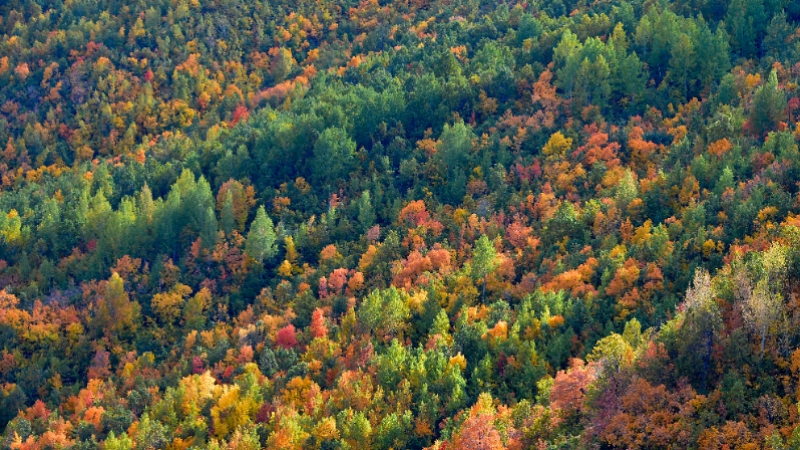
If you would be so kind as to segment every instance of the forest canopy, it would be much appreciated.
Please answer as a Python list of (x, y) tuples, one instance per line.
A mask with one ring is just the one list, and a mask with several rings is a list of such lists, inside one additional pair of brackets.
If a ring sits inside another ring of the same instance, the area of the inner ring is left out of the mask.
[(432, 449), (800, 449), (800, 3), (789, 0), (139, 0), (5, 0), (0, 9), (0, 449)]

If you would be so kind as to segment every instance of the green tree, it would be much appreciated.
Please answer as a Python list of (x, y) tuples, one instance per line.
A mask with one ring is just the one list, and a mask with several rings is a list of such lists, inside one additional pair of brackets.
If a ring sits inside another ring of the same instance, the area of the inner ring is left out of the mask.
[(451, 126), (445, 124), (436, 147), (436, 155), (437, 161), (440, 165), (440, 174), (448, 181), (440, 184), (440, 193), (444, 201), (451, 204), (459, 204), (466, 192), (467, 174), (469, 168), (472, 143), (475, 137), (471, 127), (462, 121), (458, 121)]
[(681, 94), (681, 101), (685, 101), (689, 98), (691, 84), (694, 79), (697, 53), (695, 49), (695, 45), (691, 37), (685, 34), (678, 34), (672, 46), (668, 75), (673, 85), (678, 88)]
[(688, 365), (701, 370), (702, 389), (706, 388), (715, 335), (721, 331), (723, 327), (722, 316), (719, 306), (715, 300), (711, 278), (708, 272), (703, 269), (698, 269), (695, 273), (693, 284), (687, 291), (684, 304), (685, 308), (684, 319), (685, 323), (683, 340), (688, 344), (681, 353), (681, 359), (687, 358), (694, 360), (698, 354), (703, 362), (697, 366), (692, 360)]
[(768, 18), (764, 5), (764, 0), (732, 0), (729, 5), (725, 22), (728, 26), (732, 48), (740, 57), (749, 58), (756, 56), (759, 49)]
[(369, 191), (364, 191), (357, 203), (358, 211), (358, 220), (363, 230), (366, 230), (373, 226), (376, 220), (376, 215), (371, 200), (371, 196)]
[(769, 131), (776, 129), (779, 123), (786, 119), (786, 114), (787, 102), (785, 92), (778, 86), (777, 74), (775, 70), (772, 70), (768, 79), (767, 83), (757, 89), (753, 97), (753, 101), (748, 119), (753, 130), (758, 136), (763, 136)]
[(496, 270), (499, 264), (497, 258), (497, 253), (493, 244), (484, 233), (476, 242), (473, 251), (473, 255), (471, 263), (472, 275), (477, 279), (482, 279), (482, 300), (485, 304), (486, 286), (487, 276)]
[(247, 235), (245, 245), (245, 253), (250, 257), (259, 263), (273, 258), (277, 252), (276, 242), (277, 238), (272, 220), (267, 215), (262, 204), (258, 209), (255, 218), (251, 224), (250, 229)]
[(407, 325), (407, 321), (410, 316), (410, 309), (402, 292), (392, 286), (388, 289), (384, 290), (376, 290), (370, 293), (364, 300), (358, 310), (357, 317), (360, 323), (368, 330), (372, 330), (377, 336), (392, 338), (402, 333)]
[(236, 224), (232, 191), (227, 190), (220, 214), (220, 225), (225, 234), (228, 235), (232, 232)]
[(312, 171), (313, 179), (318, 183), (325, 186), (329, 190), (333, 189), (333, 183), (346, 176), (350, 169), (356, 150), (356, 143), (349, 136), (346, 130), (334, 127), (325, 129), (318, 138), (313, 149)]

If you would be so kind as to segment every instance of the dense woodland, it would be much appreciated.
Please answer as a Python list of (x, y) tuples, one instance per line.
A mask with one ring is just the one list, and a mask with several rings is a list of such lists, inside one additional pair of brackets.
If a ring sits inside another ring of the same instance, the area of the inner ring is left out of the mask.
[(0, 392), (0, 449), (482, 449), (799, 449), (800, 436), (800, 1), (780, 0), (7, 0), (0, 2)]

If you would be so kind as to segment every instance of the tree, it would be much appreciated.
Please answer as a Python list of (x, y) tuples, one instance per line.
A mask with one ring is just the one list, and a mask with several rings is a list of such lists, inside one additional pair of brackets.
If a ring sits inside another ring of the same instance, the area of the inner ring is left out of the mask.
[(756, 263), (756, 270), (758, 277), (755, 283), (745, 267), (738, 266), (734, 273), (735, 292), (745, 323), (751, 332), (759, 336), (760, 340), (760, 359), (764, 355), (766, 339), (770, 332), (772, 327), (781, 317), (783, 313), (783, 299), (780, 293), (785, 275), (787, 259), (787, 248), (780, 244), (774, 244), (768, 251), (764, 252)]
[(572, 148), (573, 140), (564, 136), (560, 131), (558, 131), (552, 135), (542, 149), (542, 153), (547, 159), (560, 160), (564, 158), (569, 150)]
[(220, 211), (223, 229), (228, 232), (229, 221), (228, 202), (228, 194), (230, 194), (231, 208), (233, 217), (235, 221), (235, 228), (243, 233), (251, 209), (255, 204), (255, 191), (252, 185), (246, 186), (237, 180), (231, 179), (220, 186), (216, 199), (216, 207)]
[(586, 365), (581, 359), (571, 359), (570, 366), (567, 370), (558, 371), (550, 391), (549, 401), (554, 414), (563, 420), (570, 421), (577, 419), (587, 409), (584, 403), (587, 388), (596, 378), (597, 367), (593, 364)]
[(790, 38), (792, 37), (794, 30), (787, 20), (787, 16), (785, 12), (781, 12), (773, 17), (767, 29), (767, 33), (763, 42), (763, 46), (767, 54), (775, 58), (779, 61), (783, 59), (783, 53)]
[(777, 74), (775, 70), (772, 70), (767, 83), (757, 89), (754, 95), (748, 120), (754, 133), (760, 137), (764, 136), (768, 132), (776, 129), (780, 122), (786, 120), (786, 114), (787, 102), (785, 92), (778, 86)]
[(164, 325), (170, 328), (180, 316), (185, 304), (185, 298), (192, 293), (192, 289), (189, 287), (180, 283), (176, 283), (168, 292), (160, 292), (153, 296), (151, 303), (153, 310)]
[(371, 196), (369, 191), (363, 191), (362, 195), (357, 204), (358, 206), (358, 220), (362, 227), (362, 229), (366, 231), (374, 225), (376, 220), (376, 215), (371, 200)]
[(324, 130), (317, 139), (313, 149), (312, 170), (312, 177), (317, 183), (326, 187), (328, 191), (333, 190), (333, 183), (339, 179), (345, 177), (349, 170), (356, 151), (356, 142), (350, 138), (346, 130), (342, 128), (331, 127)]
[(130, 300), (129, 296), (124, 287), (124, 281), (115, 271), (108, 281), (100, 283), (93, 324), (97, 327), (98, 332), (117, 338), (122, 331), (134, 329), (138, 320), (140, 308), (139, 304)]
[(469, 167), (472, 142), (475, 138), (472, 128), (461, 120), (451, 125), (445, 125), (437, 143), (435, 158), (440, 165), (440, 174), (448, 181), (441, 184), (441, 194), (444, 201), (451, 204), (458, 204), (466, 193), (467, 171)]
[(236, 221), (234, 212), (234, 208), (232, 191), (228, 190), (225, 194), (220, 213), (220, 224), (225, 234), (228, 235), (233, 231)]
[(589, 355), (587, 355), (587, 360), (591, 362), (598, 362), (602, 363), (604, 368), (612, 369), (615, 372), (619, 372), (620, 369), (628, 365), (632, 362), (634, 357), (633, 353), (634, 349), (631, 344), (624, 339), (623, 336), (616, 333), (613, 333), (597, 342)]
[(325, 323), (324, 311), (319, 308), (315, 308), (312, 314), (310, 329), (312, 337), (317, 338), (326, 337), (328, 333), (328, 329)]
[(695, 355), (702, 355), (701, 374), (702, 388), (705, 389), (707, 382), (707, 377), (712, 353), (714, 337), (722, 328), (722, 318), (720, 309), (715, 299), (710, 275), (706, 270), (697, 268), (692, 286), (687, 290), (684, 302), (684, 316), (686, 332), (689, 336), (685, 340), (689, 345), (682, 353), (681, 357), (691, 357)]
[(407, 325), (407, 321), (411, 313), (410, 309), (404, 297), (405, 291), (401, 291), (394, 287), (384, 290), (375, 290), (366, 297), (358, 309), (357, 317), (360, 323), (368, 330), (373, 330), (377, 337), (392, 338), (403, 332)]
[(258, 208), (255, 218), (251, 224), (245, 243), (245, 253), (250, 257), (260, 264), (265, 260), (271, 260), (277, 253), (277, 249), (276, 242), (277, 238), (272, 221), (266, 213), (263, 205)]
[(619, 208), (625, 210), (632, 201), (639, 196), (638, 184), (631, 170), (629, 168), (620, 179), (615, 189), (615, 199)]
[(680, 101), (686, 101), (690, 93), (690, 84), (693, 80), (693, 75), (695, 71), (697, 53), (691, 37), (685, 34), (681, 34), (677, 36), (677, 42), (672, 43), (671, 55), (668, 74), (671, 79), (673, 84), (680, 89), (681, 95)]
[(134, 446), (133, 440), (130, 439), (127, 434), (123, 432), (117, 437), (112, 430), (104, 442), (104, 449), (111, 450), (132, 450)]
[(731, 45), (739, 56), (745, 58), (750, 58), (756, 55), (759, 48), (768, 17), (764, 7), (764, 0), (732, 0), (729, 5), (725, 22), (727, 25), (730, 33)]
[(473, 251), (473, 256), (471, 264), (472, 274), (474, 278), (482, 279), (482, 300), (485, 304), (486, 284), (487, 276), (496, 270), (499, 265), (497, 258), (497, 253), (493, 244), (484, 233), (476, 242)]
[(205, 216), (200, 234), (201, 241), (204, 248), (208, 249), (212, 248), (216, 244), (218, 229), (218, 224), (213, 207), (210, 206), (205, 209)]

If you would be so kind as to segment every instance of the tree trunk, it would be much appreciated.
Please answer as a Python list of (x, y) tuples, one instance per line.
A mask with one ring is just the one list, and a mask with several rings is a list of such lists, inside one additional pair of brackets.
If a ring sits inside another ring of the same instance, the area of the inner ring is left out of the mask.
[(486, 287), (486, 285), (487, 273), (486, 275), (485, 273), (483, 277), (482, 296), (482, 303), (486, 304), (485, 303)]

